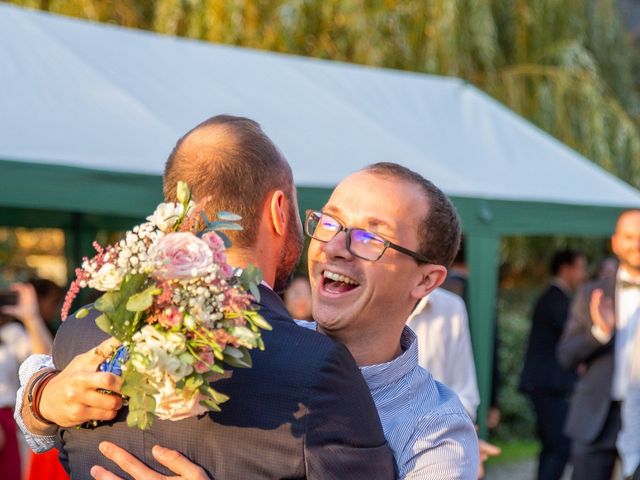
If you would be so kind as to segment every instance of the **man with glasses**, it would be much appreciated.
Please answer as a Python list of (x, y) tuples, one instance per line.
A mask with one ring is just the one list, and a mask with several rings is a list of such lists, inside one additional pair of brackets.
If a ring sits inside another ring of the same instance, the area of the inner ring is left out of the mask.
[(353, 355), (370, 389), (381, 419), (386, 438), (394, 453), (401, 479), (476, 479), (478, 471), (478, 444), (472, 422), (455, 394), (418, 365), (418, 346), (416, 336), (404, 323), (418, 301), (440, 285), (446, 277), (446, 268), (454, 258), (460, 242), (460, 224), (453, 205), (438, 188), (415, 172), (396, 164), (382, 163), (370, 166), (344, 179), (336, 188), (322, 211), (307, 211), (305, 231), (312, 238), (308, 251), (309, 273), (312, 290), (312, 308), (318, 331), (344, 343)]

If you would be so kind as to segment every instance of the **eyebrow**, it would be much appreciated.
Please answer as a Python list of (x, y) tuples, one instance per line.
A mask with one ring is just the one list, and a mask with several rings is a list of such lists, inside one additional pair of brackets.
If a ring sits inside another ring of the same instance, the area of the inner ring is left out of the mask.
[[(364, 219), (367, 225), (370, 226), (378, 227), (382, 226), (387, 228), (393, 232), (392, 226), (387, 222), (383, 220), (373, 217), (369, 216)], [(328, 213), (336, 215), (341, 222), (342, 220), (340, 217), (341, 210), (337, 207), (325, 205), (322, 210)]]

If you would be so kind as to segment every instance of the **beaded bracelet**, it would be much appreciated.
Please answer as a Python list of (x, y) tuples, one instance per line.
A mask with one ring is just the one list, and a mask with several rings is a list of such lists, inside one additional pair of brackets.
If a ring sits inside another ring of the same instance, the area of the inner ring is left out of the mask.
[(40, 401), (44, 388), (53, 377), (60, 373), (60, 371), (53, 369), (46, 369), (41, 374), (32, 381), (28, 393), (28, 399), (30, 411), (36, 420), (49, 425), (55, 425), (53, 423), (43, 417), (40, 411)]

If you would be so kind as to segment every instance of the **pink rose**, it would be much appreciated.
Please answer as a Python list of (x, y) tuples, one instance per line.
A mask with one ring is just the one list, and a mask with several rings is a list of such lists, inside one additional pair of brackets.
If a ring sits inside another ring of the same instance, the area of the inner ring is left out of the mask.
[(155, 261), (161, 265), (152, 275), (155, 279), (164, 280), (176, 280), (189, 279), (205, 275), (208, 268), (213, 264), (213, 254), (207, 243), (189, 232), (175, 232), (165, 236), (158, 241), (153, 250), (152, 255)]
[(194, 368), (196, 372), (201, 374), (210, 371), (210, 366), (212, 366), (214, 362), (214, 356), (211, 350), (209, 349), (204, 351), (198, 352), (198, 354), (201, 360), (195, 361)]
[(170, 329), (181, 324), (182, 319), (182, 315), (178, 308), (174, 307), (171, 307), (164, 310), (158, 317), (158, 322), (166, 328)]
[(177, 393), (175, 384), (166, 376), (164, 384), (160, 386), (159, 393), (155, 394), (156, 405), (155, 414), (159, 419), (176, 421), (202, 414), (209, 410), (198, 403), (205, 398), (198, 392), (185, 392)]
[(204, 234), (201, 238), (211, 249), (214, 252), (224, 251), (225, 249), (224, 243), (220, 236), (214, 231), (211, 231)]

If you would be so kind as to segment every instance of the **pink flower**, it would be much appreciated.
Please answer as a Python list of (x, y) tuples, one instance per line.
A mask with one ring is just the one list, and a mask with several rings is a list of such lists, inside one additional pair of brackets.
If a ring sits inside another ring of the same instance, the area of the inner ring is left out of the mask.
[(214, 356), (210, 348), (206, 348), (208, 349), (198, 352), (199, 358), (202, 359), (195, 362), (194, 367), (196, 372), (201, 374), (210, 371), (210, 366), (212, 366), (214, 362)]
[(177, 307), (171, 307), (164, 310), (158, 317), (158, 322), (166, 328), (170, 329), (181, 324), (182, 319), (182, 315)]
[(204, 240), (214, 253), (224, 251), (225, 249), (224, 243), (220, 236), (213, 231), (205, 233), (202, 237), (203, 242)]
[(155, 279), (164, 280), (176, 280), (189, 279), (205, 275), (208, 268), (213, 264), (213, 254), (207, 243), (188, 232), (178, 232), (168, 234), (159, 240), (152, 250), (153, 259), (161, 265), (152, 275)]

